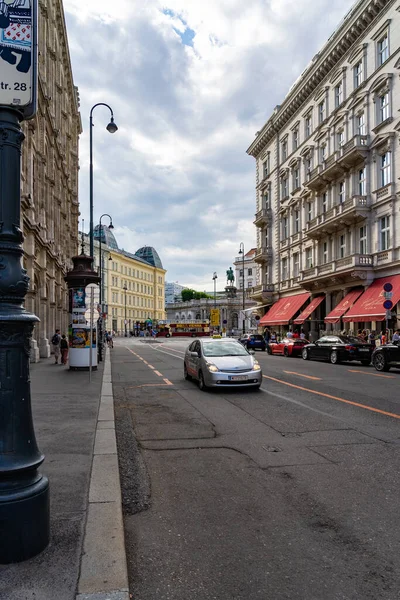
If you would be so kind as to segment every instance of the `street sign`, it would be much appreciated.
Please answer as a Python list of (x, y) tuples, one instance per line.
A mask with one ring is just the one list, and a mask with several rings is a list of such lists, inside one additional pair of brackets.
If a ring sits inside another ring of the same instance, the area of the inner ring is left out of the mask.
[(21, 112), (25, 119), (33, 118), (36, 111), (37, 85), (37, 28), (38, 0), (25, 0), (11, 1), (0, 1), (0, 105), (5, 105)]
[(225, 318), (223, 321), (224, 326), (225, 325), (227, 324), (227, 320)]
[(383, 285), (383, 288), (386, 293), (387, 292), (391, 292), (393, 289), (393, 285), (389, 282), (388, 282)]
[(219, 326), (220, 322), (220, 310), (218, 309), (211, 309), (210, 312), (210, 325), (213, 326)]
[(383, 306), (386, 310), (390, 311), (391, 310), (393, 306), (393, 302), (390, 300), (385, 300), (384, 304), (383, 302)]
[(389, 299), (390, 300), (393, 296), (393, 292), (384, 292), (384, 297), (385, 299)]
[(390, 320), (392, 318), (392, 314), (391, 310), (386, 310), (385, 319), (386, 320)]

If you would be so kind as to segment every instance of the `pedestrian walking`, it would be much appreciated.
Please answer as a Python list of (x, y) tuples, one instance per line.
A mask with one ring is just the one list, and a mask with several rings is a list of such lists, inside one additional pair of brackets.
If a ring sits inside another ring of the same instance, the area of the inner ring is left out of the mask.
[(286, 337), (289, 339), (293, 338), (293, 333), (291, 327), (287, 333)]
[(303, 328), (302, 327), (300, 334), (300, 339), (305, 339), (306, 337), (305, 333)]
[(109, 348), (113, 348), (113, 332), (109, 331), (107, 337), (107, 343)]
[(61, 364), (66, 365), (68, 360), (68, 350), (69, 352), (68, 342), (66, 338), (65, 334), (63, 334), (60, 341), (61, 360)]
[(370, 330), (372, 331), (368, 334), (368, 342), (374, 346), (376, 345), (376, 335), (374, 330)]
[(400, 340), (400, 329), (397, 329), (394, 333), (392, 338), (392, 342), (398, 343)]
[(61, 338), (59, 329), (56, 329), (51, 341), (55, 360), (55, 364), (58, 364), (58, 361), (60, 357), (60, 342)]

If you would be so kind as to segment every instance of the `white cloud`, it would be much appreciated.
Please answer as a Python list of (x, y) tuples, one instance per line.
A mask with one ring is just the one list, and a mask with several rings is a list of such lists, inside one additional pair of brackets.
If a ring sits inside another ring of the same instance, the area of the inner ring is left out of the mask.
[(168, 272), (167, 279), (204, 288), (209, 287), (213, 271), (223, 273), (232, 264), (242, 240), (248, 248), (255, 246), (256, 232), (252, 223), (255, 210), (255, 172), (253, 160), (244, 151), (287, 91), (351, 6), (351, 0), (337, 0), (332, 8), (330, 0), (255, 0), (245, 3), (235, 0), (116, 0), (106, 2), (102, 0), (64, 0), (75, 83), (79, 86), (84, 133), (81, 138), (80, 202), (82, 215), (88, 224), (88, 122), (90, 109), (96, 102), (106, 102), (112, 107), (119, 130), (112, 136), (105, 129), (110, 117), (107, 108), (97, 108), (94, 113), (95, 221), (103, 211), (112, 214), (116, 237), (121, 247), (133, 252), (142, 245), (154, 245)]

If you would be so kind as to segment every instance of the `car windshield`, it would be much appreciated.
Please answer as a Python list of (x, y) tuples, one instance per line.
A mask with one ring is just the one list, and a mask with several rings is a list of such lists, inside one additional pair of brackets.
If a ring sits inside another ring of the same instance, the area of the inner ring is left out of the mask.
[(355, 344), (363, 343), (363, 341), (358, 338), (351, 336), (340, 336), (339, 340), (340, 339), (343, 342), (347, 344)]
[(248, 356), (248, 352), (242, 345), (237, 342), (223, 341), (225, 342), (208, 342), (203, 344), (203, 350), (204, 356), (209, 357), (238, 356)]

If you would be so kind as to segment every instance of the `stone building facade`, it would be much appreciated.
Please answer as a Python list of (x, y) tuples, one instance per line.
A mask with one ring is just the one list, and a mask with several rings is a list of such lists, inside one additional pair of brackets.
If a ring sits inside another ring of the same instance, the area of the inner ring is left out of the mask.
[(30, 278), (30, 287), (25, 304), (27, 309), (39, 317), (40, 321), (35, 328), (32, 352), (32, 361), (50, 355), (50, 341), (56, 327), (66, 332), (68, 323), (68, 299), (64, 276), (72, 266), (71, 257), (78, 253), (78, 142), (81, 129), (78, 94), (73, 80), (62, 0), (39, 0), (39, 18), (38, 111), (34, 119), (23, 124), (25, 139), (22, 150), (22, 225), (24, 237), (24, 264)]
[[(274, 304), (280, 299), (308, 292), (310, 301), (318, 295), (315, 311), (309, 318), (311, 328), (318, 330), (347, 327), (353, 330), (358, 327), (381, 328), (382, 319), (366, 314), (364, 319), (325, 319), (350, 292), (364, 292), (375, 280), (398, 275), (400, 271), (400, 150), (399, 143), (400, 121), (400, 6), (395, 0), (359, 0), (299, 78), (259, 132), (247, 151), (256, 160), (256, 184), (257, 204), (255, 220), (257, 231), (257, 252), (255, 259), (260, 267), (260, 281), (252, 296), (261, 304)], [(395, 309), (400, 297), (396, 295), (391, 327), (400, 326)]]

